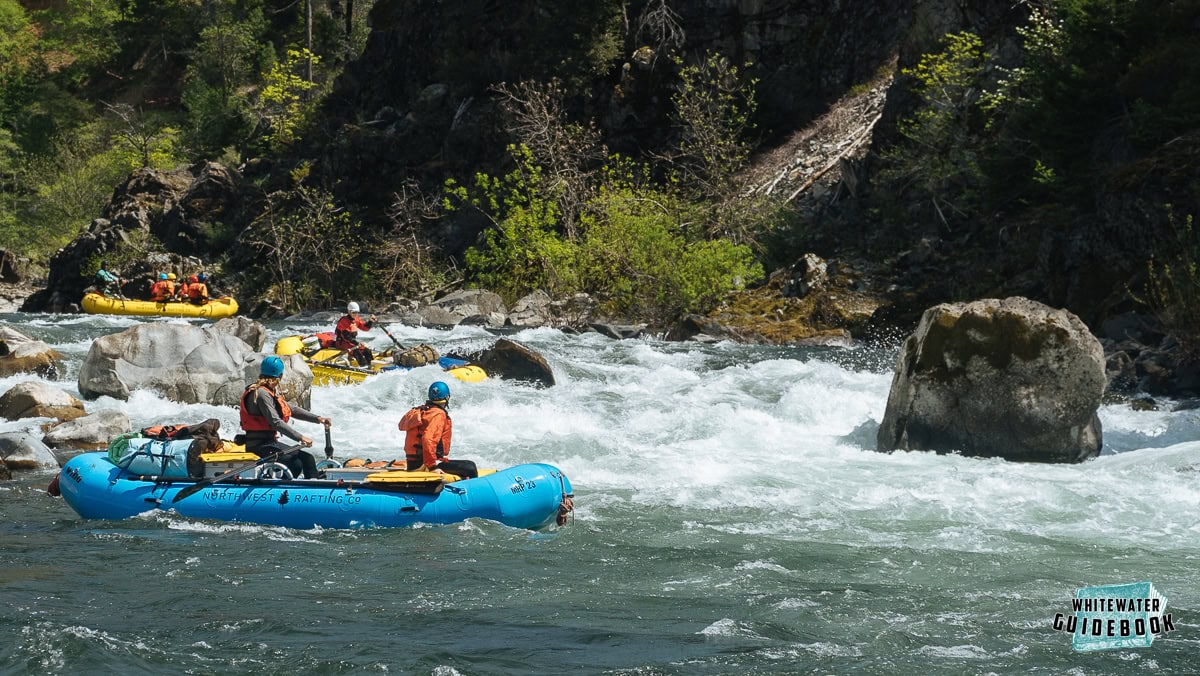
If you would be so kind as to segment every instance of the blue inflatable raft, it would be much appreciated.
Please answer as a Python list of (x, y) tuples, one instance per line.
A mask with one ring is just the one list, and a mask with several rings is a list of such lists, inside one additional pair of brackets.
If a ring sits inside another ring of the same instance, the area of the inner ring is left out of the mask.
[[(80, 454), (65, 464), (56, 480), (63, 498), (81, 517), (89, 519), (124, 519), (152, 510), (174, 511), (186, 517), (274, 525), (300, 529), (329, 528), (402, 527), (418, 523), (449, 524), (472, 518), (493, 520), (512, 527), (538, 530), (560, 522), (572, 508), (572, 486), (561, 470), (547, 464), (524, 464), (466, 479), (446, 483), (441, 475), (423, 472), (383, 471), (368, 473), (330, 472), (331, 479), (272, 479), (258, 476), (261, 471), (244, 471), (214, 482), (215, 476), (200, 478), (165, 478), (134, 474), (115, 465), (104, 452)], [(210, 472), (221, 470), (218, 464)]]

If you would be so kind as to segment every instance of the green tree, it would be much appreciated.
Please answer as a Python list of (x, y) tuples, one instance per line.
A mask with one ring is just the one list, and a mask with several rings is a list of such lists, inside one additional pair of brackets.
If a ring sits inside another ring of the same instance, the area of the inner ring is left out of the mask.
[(17, 112), (27, 103), (32, 83), (37, 35), (27, 13), (15, 0), (0, 0), (0, 128), (15, 130)]
[(305, 96), (315, 87), (315, 83), (300, 74), (310, 65), (320, 64), (320, 58), (305, 49), (288, 49), (285, 61), (276, 64), (266, 73), (258, 104), (258, 114), (267, 124), (270, 130), (264, 138), (271, 146), (278, 148), (288, 145), (296, 139), (298, 131), (314, 108), (314, 103)]
[(756, 95), (757, 79), (745, 74), (750, 64), (740, 68), (723, 55), (709, 52), (698, 64), (684, 65), (682, 59), (676, 59), (680, 67), (679, 79), (672, 97), (675, 121), (679, 129), (678, 149), (669, 159), (672, 167), (678, 172), (678, 186), (692, 194), (694, 199), (714, 205), (706, 229), (710, 236), (726, 236), (740, 242), (754, 242), (760, 222), (755, 216), (757, 209), (743, 209), (746, 202), (742, 197), (740, 172), (745, 167), (752, 148), (748, 135), (754, 129), (753, 116), (757, 108)]
[(32, 158), (23, 169), (25, 185), (34, 197), (21, 212), (21, 228), (18, 235), (24, 242), (20, 249), (38, 258), (46, 256), (67, 243), (76, 236), (95, 218), (99, 216), (117, 184), (129, 173), (129, 156), (111, 144), (105, 125), (101, 120), (56, 141), (52, 154)]
[(923, 55), (915, 67), (902, 69), (901, 73), (911, 79), (911, 89), (920, 102), (912, 115), (901, 120), (897, 127), (903, 141), (884, 152), (886, 167), (881, 176), (898, 187), (901, 194), (911, 191), (920, 199), (929, 201), (938, 220), (944, 226), (950, 229), (950, 218), (956, 215), (963, 217), (975, 211), (977, 201), (974, 196), (980, 179), (979, 156), (980, 141), (973, 126), (979, 118), (978, 107), (984, 69), (990, 57), (983, 49), (981, 39), (971, 32), (945, 35), (942, 51)]
[(582, 288), (602, 298), (606, 309), (621, 316), (645, 317), (664, 323), (684, 313), (711, 311), (728, 292), (761, 279), (763, 272), (749, 248), (723, 239), (689, 241), (682, 228), (694, 206), (654, 191), (625, 187), (614, 191), (604, 191), (597, 199), (594, 211), (598, 215), (588, 227), (579, 253)]
[(468, 249), (465, 256), (467, 268), (481, 284), (513, 299), (534, 289), (543, 288), (553, 293), (565, 293), (575, 289), (574, 246), (559, 235), (561, 212), (554, 194), (547, 189), (544, 169), (534, 162), (531, 151), (526, 146), (510, 146), (509, 150), (517, 162), (517, 167), (504, 177), (494, 177), (481, 173), (476, 175), (472, 191), (451, 181), (447, 185), (448, 196), (445, 205), (449, 211), (471, 205), (491, 219), (492, 227), (483, 230), (479, 244)]
[(255, 3), (240, 9), (232, 3), (212, 3), (187, 70), (182, 99), (190, 121), (190, 143), (204, 154), (214, 154), (229, 146), (243, 147), (249, 140), (254, 128), (250, 93), (259, 80), (259, 74), (270, 69), (274, 61), (274, 51), (269, 41), (263, 40), (266, 26), (261, 7)]

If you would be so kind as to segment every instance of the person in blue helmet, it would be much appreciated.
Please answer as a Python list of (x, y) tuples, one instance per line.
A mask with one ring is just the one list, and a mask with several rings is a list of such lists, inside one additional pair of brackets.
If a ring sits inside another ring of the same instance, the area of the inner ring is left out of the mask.
[(452, 422), (448, 412), (450, 393), (447, 383), (439, 381), (430, 385), (425, 404), (411, 409), (402, 417), (398, 425), (400, 430), (406, 432), (405, 449), (408, 471), (421, 470), (452, 474), (466, 478), (478, 477), (477, 465), (472, 461), (448, 459), (452, 436)]
[(302, 447), (311, 447), (313, 443), (310, 438), (301, 434), (288, 424), (292, 417), (302, 421), (320, 423), (329, 429), (331, 420), (289, 403), (278, 393), (278, 385), (284, 373), (284, 365), (281, 357), (272, 355), (264, 358), (260, 366), (260, 375), (256, 382), (247, 387), (241, 398), (240, 420), (244, 433), (240, 436), (247, 450), (262, 458), (270, 458), (285, 465), (295, 477), (317, 478), (315, 458), (302, 448), (284, 452), (290, 446), (277, 440), (280, 434), (299, 442)]
[(171, 300), (174, 295), (174, 284), (168, 279), (168, 273), (159, 273), (157, 281), (153, 282), (150, 289), (151, 300), (157, 302), (167, 302)]

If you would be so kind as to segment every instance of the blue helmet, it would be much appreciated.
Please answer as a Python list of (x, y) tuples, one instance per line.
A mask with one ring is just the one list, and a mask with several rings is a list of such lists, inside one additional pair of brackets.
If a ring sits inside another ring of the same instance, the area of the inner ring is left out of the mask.
[(206, 273), (205, 272), (201, 272), (197, 275), (198, 281), (202, 282), (206, 281), (207, 277)]
[(168, 278), (167, 274), (165, 273), (160, 273), (158, 277), (159, 280), (167, 280)]
[(277, 378), (282, 377), (284, 370), (284, 364), (280, 357), (272, 355), (263, 359), (260, 366), (260, 375), (264, 377), (270, 377)]
[(448, 384), (438, 381), (431, 384), (428, 391), (428, 400), (435, 402), (441, 402), (448, 401), (450, 394)]

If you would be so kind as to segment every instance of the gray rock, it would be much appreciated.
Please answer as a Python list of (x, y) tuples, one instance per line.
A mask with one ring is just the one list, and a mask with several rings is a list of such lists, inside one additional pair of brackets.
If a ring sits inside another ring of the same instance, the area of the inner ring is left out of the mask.
[(103, 409), (82, 417), (51, 427), (42, 440), (44, 444), (54, 449), (60, 462), (64, 462), (64, 455), (68, 460), (72, 451), (95, 450), (107, 448), (109, 441), (114, 437), (131, 431), (129, 417), (124, 413), (115, 409)]
[(494, 292), (478, 289), (454, 291), (430, 304), (462, 319), (474, 315), (483, 315), (487, 316), (496, 313), (500, 315), (507, 315), (508, 311), (501, 297)]
[(212, 329), (228, 333), (241, 339), (255, 352), (262, 352), (266, 341), (267, 331), (265, 326), (246, 317), (237, 316), (224, 318), (213, 324)]
[(492, 377), (527, 382), (544, 387), (552, 386), (556, 383), (553, 371), (544, 357), (533, 350), (519, 343), (502, 337), (492, 347), (470, 355), (470, 360), (480, 365)]
[(639, 338), (645, 335), (646, 324), (623, 325), (594, 322), (588, 325), (589, 329), (613, 339), (618, 340)]
[(0, 248), (0, 282), (8, 284), (14, 284), (29, 281), (32, 264), (30, 259), (5, 249)]
[(1105, 386), (1105, 359), (1099, 342), (1076, 315), (1021, 298), (938, 305), (925, 312), (915, 332), (904, 343), (877, 440), (877, 450), (930, 450), (1024, 461), (1078, 462), (1100, 454), (1101, 427), (1097, 412)]
[(0, 397), (0, 416), (12, 420), (35, 417), (51, 417), (63, 422), (87, 415), (82, 402), (69, 393), (39, 381), (27, 381), (13, 386)]
[(466, 315), (455, 314), (440, 307), (435, 305), (427, 305), (421, 307), (416, 313), (420, 320), (418, 324), (423, 326), (450, 327), (456, 326)]
[(804, 297), (814, 291), (824, 288), (828, 282), (828, 265), (826, 261), (813, 253), (806, 253), (788, 271), (786, 280), (783, 285), (782, 294), (786, 297)]
[(61, 361), (62, 355), (45, 343), (34, 339), (6, 325), (0, 325), (0, 377), (21, 373), (33, 373), (47, 379), (57, 379), (63, 369)]
[[(155, 323), (137, 325), (125, 331), (96, 339), (82, 365), (79, 376), (79, 391), (86, 398), (105, 395), (127, 400), (130, 392), (137, 389), (151, 389), (172, 400), (184, 403), (206, 403), (231, 406), (238, 404), (245, 386), (258, 375), (258, 364), (264, 356), (253, 351), (243, 340), (223, 331), (189, 325)], [(299, 358), (289, 360), (285, 381), (290, 383), (293, 377), (311, 382), (311, 373)], [(307, 386), (291, 386), (301, 390)]]
[(517, 300), (505, 320), (508, 325), (519, 327), (538, 327), (548, 325), (551, 321), (551, 305), (552, 299), (546, 291), (539, 289)]
[(26, 432), (11, 432), (0, 434), (0, 461), (11, 470), (18, 471), (57, 470), (60, 465), (53, 451), (38, 438)]

